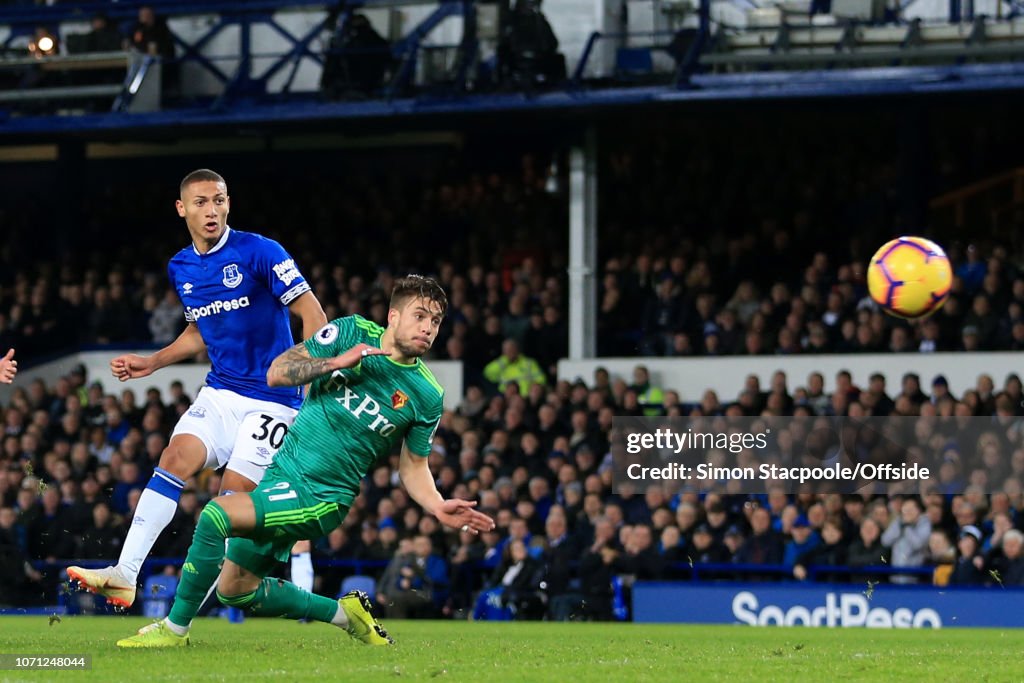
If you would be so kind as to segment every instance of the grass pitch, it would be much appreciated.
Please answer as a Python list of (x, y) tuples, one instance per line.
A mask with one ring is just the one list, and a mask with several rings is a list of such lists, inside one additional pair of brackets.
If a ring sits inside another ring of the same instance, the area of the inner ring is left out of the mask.
[(196, 620), (191, 647), (172, 650), (119, 650), (113, 643), (148, 622), (138, 617), (65, 617), (59, 622), (38, 616), (0, 617), (0, 654), (49, 655), (92, 655), (91, 671), (0, 671), (0, 681), (260, 681), (393, 681), (409, 680), (492, 681), (603, 681), (863, 681), (867, 680), (936, 681), (1024, 681), (1024, 631), (992, 629), (891, 630), (717, 626), (688, 626), (580, 623), (384, 622), (399, 644), (392, 648), (372, 648), (350, 640), (342, 630), (322, 624), (301, 624), (279, 619), (250, 619), (239, 625), (212, 618)]

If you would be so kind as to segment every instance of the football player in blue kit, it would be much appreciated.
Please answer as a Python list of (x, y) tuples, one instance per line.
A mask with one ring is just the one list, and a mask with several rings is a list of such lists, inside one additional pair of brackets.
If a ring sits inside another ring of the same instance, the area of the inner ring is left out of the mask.
[[(273, 360), (293, 345), (289, 313), (301, 318), (303, 339), (308, 338), (327, 323), (325, 313), (291, 256), (275, 241), (255, 234), (233, 230), (227, 224), (230, 202), (224, 178), (209, 169), (199, 169), (184, 177), (176, 210), (185, 221), (193, 243), (171, 258), (167, 273), (184, 307), (187, 327), (175, 341), (150, 356), (123, 355), (111, 360), (111, 373), (121, 381), (145, 377), (163, 367), (192, 358), (205, 349), (212, 367), (194, 403), (178, 422), (154, 472), (139, 501), (117, 565), (97, 570), (71, 566), (66, 573), (84, 589), (105, 596), (110, 603), (126, 608), (134, 602), (139, 571), (161, 531), (170, 523), (186, 480), (205, 468), (226, 466), (221, 491), (254, 491), (292, 422), (303, 399), (301, 387), (268, 387), (265, 375)], [(296, 546), (292, 567), (293, 579), (311, 589), (313, 576), (307, 541)]]

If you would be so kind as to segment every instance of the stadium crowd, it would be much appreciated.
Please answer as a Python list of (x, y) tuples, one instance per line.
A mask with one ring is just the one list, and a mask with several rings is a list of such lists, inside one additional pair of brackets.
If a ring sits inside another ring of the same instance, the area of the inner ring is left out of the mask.
[[(737, 577), (788, 580), (876, 581), (1024, 585), (1024, 557), (1021, 552), (1023, 448), (1005, 460), (1001, 479), (984, 487), (967, 471), (956, 495), (935, 486), (916, 496), (789, 494), (779, 487), (763, 495), (665, 494), (658, 485), (644, 491), (612, 493), (609, 443), (612, 415), (654, 411), (664, 414), (718, 414), (726, 408), (710, 391), (700, 405), (680, 405), (675, 391), (654, 387), (640, 365), (631, 383), (599, 371), (593, 382), (532, 384), (524, 395), (515, 381), (493, 396), (471, 386), (456, 412), (445, 413), (429, 463), (443, 495), (474, 499), (497, 520), (497, 530), (479, 536), (447, 531), (411, 503), (395, 477), (396, 463), (381, 462), (372, 472), (345, 523), (316, 547), (320, 560), (360, 560), (378, 578), (377, 599), (395, 616), (481, 613), (487, 595), (519, 616), (611, 618), (614, 602), (613, 578), (688, 578), (695, 569), (706, 579)], [(77, 369), (50, 388), (38, 380), (17, 388), (3, 415), (4, 430), (0, 468), (0, 543), (2, 604), (54, 601), (63, 559), (114, 559), (142, 489), (166, 442), (169, 426), (190, 401), (179, 386), (169, 405), (153, 389), (140, 398), (132, 388), (107, 397)], [(854, 404), (932, 415), (946, 401), (975, 415), (1010, 414), (1016, 427), (1023, 412), (1020, 380), (1011, 375), (1000, 390), (984, 375), (976, 388), (954, 399), (938, 381), (929, 397), (914, 376), (904, 377), (900, 392), (889, 396), (880, 377), (862, 390), (846, 384), (841, 399), (814, 391), (821, 377), (808, 377), (808, 386), (789, 390), (784, 377), (765, 392), (753, 384), (742, 389), (742, 408), (756, 415), (779, 404), (829, 414)], [(158, 540), (154, 557), (181, 557), (187, 548), (198, 511), (220, 486), (218, 474), (207, 472), (189, 481), (172, 525)], [(332, 563), (319, 574), (320, 591), (334, 594), (352, 564)], [(934, 567), (928, 573), (894, 574), (885, 567)], [(657, 388), (660, 402), (644, 404), (637, 398)], [(504, 597), (486, 590), (502, 587)]]
[[(599, 355), (740, 355), (879, 351), (1014, 350), (1024, 347), (1024, 277), (1019, 269), (1023, 215), (1009, 214), (1000, 230), (972, 227), (968, 243), (964, 231), (933, 234), (949, 252), (956, 272), (950, 300), (936, 316), (919, 323), (904, 323), (875, 311), (866, 298), (865, 267), (874, 249), (897, 233), (916, 231), (927, 218), (903, 209), (896, 166), (881, 149), (855, 150), (843, 145), (825, 155), (794, 132), (783, 132), (787, 167), (755, 145), (732, 149), (726, 157), (745, 173), (724, 173), (731, 167), (715, 154), (715, 127), (705, 136), (681, 133), (679, 137), (609, 145), (601, 160), (599, 312)], [(452, 298), (451, 314), (436, 347), (436, 356), (463, 358), (476, 376), (501, 353), (502, 341), (509, 338), (550, 377), (556, 359), (566, 351), (567, 180), (557, 153), (544, 150), (439, 169), (420, 159), (402, 174), (370, 166), (354, 178), (343, 169), (276, 179), (277, 193), (264, 192), (263, 178), (277, 175), (269, 162), (259, 161), (226, 171), (234, 202), (231, 225), (275, 238), (291, 251), (330, 315), (357, 311), (379, 319), (391, 277), (409, 272), (436, 272)], [(43, 246), (31, 236), (46, 199), (30, 191), (13, 193), (0, 202), (12, 239), (0, 255), (0, 345), (18, 347), (23, 359), (89, 343), (167, 343), (183, 322), (175, 294), (166, 288), (165, 259), (184, 243), (165, 182), (126, 181), (124, 193), (110, 193), (98, 172), (96, 188), (85, 187), (61, 209), (54, 242)], [(952, 188), (1004, 163), (1001, 146), (978, 143), (970, 164), (952, 152), (938, 159), (924, 195)], [(147, 230), (103, 251), (106, 227), (137, 211), (145, 205)], [(295, 213), (278, 196), (316, 196), (295, 230)], [(676, 173), (657, 172), (677, 157), (683, 159)], [(795, 170), (801, 164), (819, 171), (815, 177)], [(716, 192), (742, 201), (715, 202)]]
[[(1012, 469), (997, 493), (924, 491), (922, 496), (798, 495), (666, 496), (655, 490), (615, 496), (607, 456), (613, 415), (714, 413), (735, 402), (742, 412), (845, 414), (854, 408), (912, 414), (933, 409), (978, 415), (1022, 415), (1021, 380), (1011, 375), (1000, 386), (984, 375), (972, 391), (952, 398), (942, 383), (903, 377), (899, 393), (886, 394), (885, 377), (828, 395), (816, 376), (736, 388), (736, 398), (707, 394), (699, 406), (681, 406), (671, 387), (659, 387), (641, 368), (630, 378), (598, 373), (589, 384), (556, 379), (555, 363), (566, 354), (565, 178), (545, 154), (526, 154), (514, 164), (396, 174), (392, 164), (349, 175), (279, 174), (280, 160), (252, 162), (247, 173), (227, 173), (235, 226), (275, 237), (292, 252), (330, 318), (355, 313), (383, 322), (392, 276), (409, 271), (436, 273), (452, 304), (432, 356), (464, 360), (467, 390), (458, 411), (444, 415), (430, 464), (444, 495), (473, 498), (497, 519), (496, 533), (452, 535), (420, 513), (397, 484), (394, 461), (374, 469), (345, 524), (316, 547), (320, 560), (376, 560), (377, 596), (393, 615), (464, 614), (483, 609), (480, 590), (503, 587), (497, 603), (525, 616), (611, 618), (617, 605), (614, 576), (688, 578), (696, 565), (722, 563), (703, 577), (923, 581), (1023, 585), (1021, 471)], [(1006, 235), (972, 232), (973, 243), (947, 241), (956, 272), (951, 298), (937, 316), (911, 325), (885, 316), (865, 301), (864, 266), (874, 247), (918, 218), (900, 210), (899, 170), (876, 148), (854, 157), (849, 145), (824, 153), (795, 132), (781, 132), (792, 153), (782, 160), (754, 144), (711, 154), (725, 137), (687, 133), (656, 151), (631, 138), (602, 157), (599, 346), (603, 355), (699, 355), (1017, 349), (1024, 345), (1024, 285), (1018, 244)], [(3, 437), (0, 464), (0, 604), (54, 600), (61, 568), (38, 561), (116, 557), (139, 495), (189, 398), (180, 386), (167, 398), (140, 382), (111, 397), (77, 369), (51, 386), (23, 382), (2, 412)], [(167, 200), (167, 184), (129, 179), (116, 168), (120, 191), (109, 190), (110, 174), (94, 173), (53, 214), (71, 224), (42, 246), (35, 221), (49, 220), (45, 197), (11, 191), (0, 202), (10, 237), (0, 255), (0, 349), (15, 346), (23, 360), (89, 344), (168, 343), (185, 323), (175, 293), (166, 288), (166, 259), (184, 244), (185, 235)], [(181, 557), (188, 546), (197, 511), (220, 488), (218, 475), (205, 473), (189, 482), (174, 521), (154, 550), (154, 557)], [(975, 142), (969, 165), (959, 153), (940, 158), (926, 195), (998, 167), (998, 134)], [(144, 206), (153, 228), (114, 244), (108, 232)], [(320, 592), (333, 595), (351, 566), (331, 566), (320, 572)], [(931, 575), (848, 570), (883, 566), (943, 568)], [(296, 203), (280, 197), (316, 197), (301, 212), (302, 230), (295, 230)], [(679, 158), (677, 172), (650, 174)], [(714, 196), (736, 196), (737, 201), (699, 201)]]

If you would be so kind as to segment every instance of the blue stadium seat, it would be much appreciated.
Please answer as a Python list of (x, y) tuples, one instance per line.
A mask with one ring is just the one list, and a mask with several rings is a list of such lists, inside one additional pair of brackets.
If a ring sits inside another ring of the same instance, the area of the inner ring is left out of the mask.
[(477, 597), (472, 614), (472, 621), (510, 621), (514, 618), (511, 609), (507, 606), (502, 605), (503, 586), (499, 586), (481, 592)]
[(629, 612), (625, 597), (624, 585), (621, 576), (614, 576), (611, 582), (613, 590), (613, 597), (612, 610), (614, 618), (619, 621), (624, 621), (629, 619)]
[(178, 577), (160, 574), (148, 577), (144, 583), (142, 595), (144, 616), (157, 619), (161, 619), (167, 615), (178, 584)]
[(375, 596), (375, 581), (372, 577), (364, 575), (353, 575), (343, 579), (338, 598), (352, 590), (359, 590), (365, 592), (372, 600)]
[(617, 76), (641, 76), (651, 74), (654, 67), (651, 49), (644, 47), (639, 48), (619, 47), (616, 53), (615, 71)]

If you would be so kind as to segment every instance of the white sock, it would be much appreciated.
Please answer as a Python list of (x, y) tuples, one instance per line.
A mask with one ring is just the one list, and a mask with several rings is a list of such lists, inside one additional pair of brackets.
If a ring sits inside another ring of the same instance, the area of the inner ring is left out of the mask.
[(344, 629), (348, 627), (349, 621), (346, 613), (339, 603), (335, 616), (331, 621), (331, 623)]
[(314, 576), (314, 572), (310, 552), (292, 554), (290, 565), (292, 583), (308, 592), (313, 592)]
[(123, 545), (118, 564), (119, 571), (129, 582), (136, 583), (142, 565), (160, 534), (173, 518), (184, 482), (158, 467), (140, 498), (130, 528)]
[(168, 617), (163, 620), (166, 627), (178, 636), (182, 636), (186, 635), (189, 631), (189, 627), (185, 626), (180, 626), (170, 621)]

